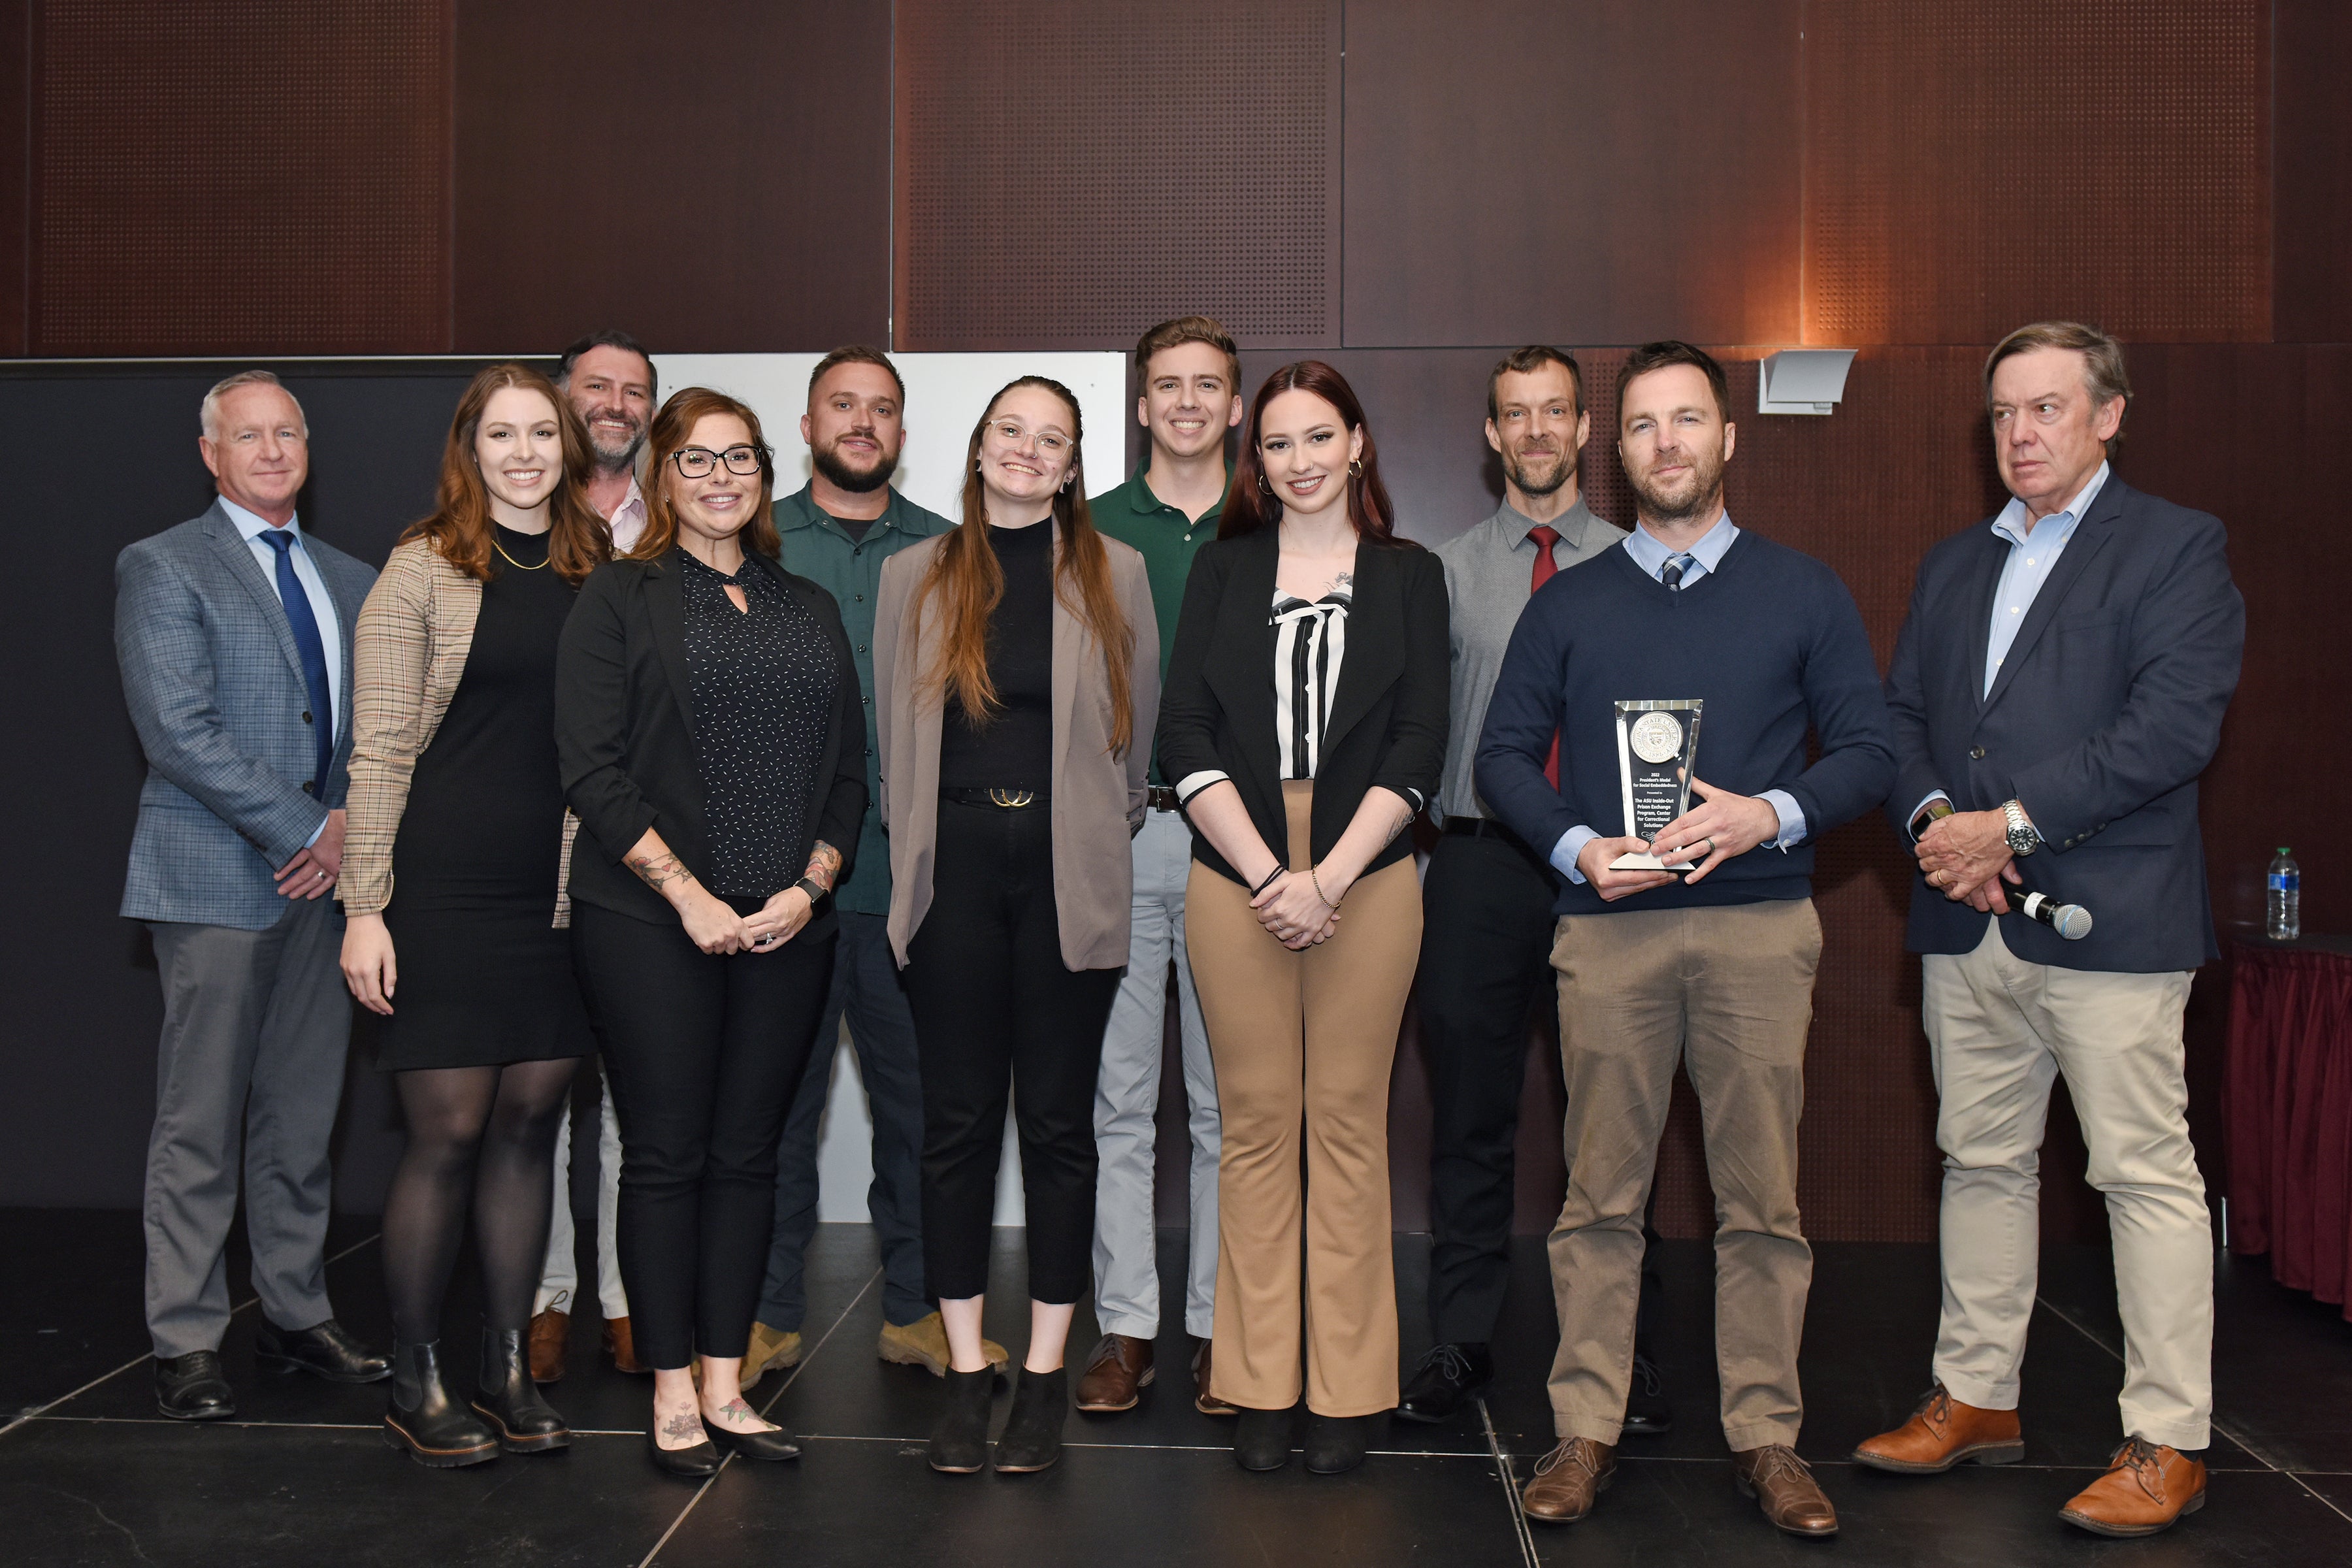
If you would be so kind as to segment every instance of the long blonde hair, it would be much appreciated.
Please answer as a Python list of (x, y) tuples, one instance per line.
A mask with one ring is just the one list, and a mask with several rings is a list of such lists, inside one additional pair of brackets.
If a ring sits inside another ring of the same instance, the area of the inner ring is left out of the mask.
[(1123, 753), (1135, 740), (1130, 680), (1135, 638), (1112, 586), (1106, 544), (1091, 521), (1082, 462), (1082, 422), (1076, 398), (1064, 384), (1045, 376), (1025, 375), (1008, 384), (991, 399), (968, 442), (961, 524), (944, 538), (912, 600), (910, 612), (919, 623), (928, 602), (936, 595), (944, 616), (936, 666), (923, 674), (923, 686), (951, 691), (974, 725), (986, 725), (1002, 707), (988, 668), (987, 633), (990, 616), (1003, 598), (1005, 576), (988, 533), (985, 492), (978, 467), (982, 437), (1004, 395), (1020, 387), (1040, 387), (1065, 404), (1071, 415), (1073, 441), (1069, 481), (1052, 500), (1052, 516), (1060, 531), (1060, 549), (1055, 575), (1056, 596), (1081, 621), (1101, 650), (1114, 710), (1109, 750)]

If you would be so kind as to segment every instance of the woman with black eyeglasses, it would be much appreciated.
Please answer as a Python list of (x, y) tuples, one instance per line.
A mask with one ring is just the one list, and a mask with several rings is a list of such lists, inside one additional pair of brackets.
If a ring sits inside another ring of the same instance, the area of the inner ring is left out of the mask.
[(570, 864), (575, 963), (601, 1041), (623, 1138), (617, 1242), (637, 1352), (655, 1371), (651, 1460), (669, 1474), (708, 1476), (723, 1449), (761, 1460), (796, 1458), (794, 1439), (746, 1405), (738, 1384), (772, 1234), (777, 1143), (790, 1095), (803, 1077), (830, 981), (835, 925), (830, 893), (855, 847), (866, 801), (861, 691), (836, 604), (820, 586), (782, 570), (769, 510), (773, 463), (750, 408), (719, 393), (690, 387), (671, 397), (650, 428), (646, 527), (633, 551), (591, 575), (564, 629), (557, 669), (556, 742), (564, 791), (583, 826)]

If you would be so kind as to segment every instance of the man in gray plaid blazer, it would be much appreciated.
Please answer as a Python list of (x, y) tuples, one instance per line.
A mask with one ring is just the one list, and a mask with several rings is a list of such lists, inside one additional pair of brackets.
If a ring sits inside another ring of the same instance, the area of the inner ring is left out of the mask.
[(230, 1314), (223, 1256), (243, 1170), (254, 1286), (264, 1311), (256, 1352), (263, 1363), (347, 1383), (377, 1382), (390, 1367), (336, 1324), (324, 1288), (323, 1245), (331, 1197), (330, 1139), (341, 1093), (351, 1015), (339, 965), (342, 921), (331, 895), (341, 856), (352, 704), (352, 634), (374, 571), (300, 531), (294, 505), (308, 471), (307, 427), (299, 406), (268, 372), (247, 372), (220, 382), (203, 401), (200, 448), (220, 496), (205, 515), (127, 547), (117, 560), (116, 646), (127, 704), (148, 763), (121, 911), (152, 931), (166, 1005), (145, 1184), (146, 1302), (162, 1414), (188, 1421), (230, 1416), (235, 1403), (216, 1354)]

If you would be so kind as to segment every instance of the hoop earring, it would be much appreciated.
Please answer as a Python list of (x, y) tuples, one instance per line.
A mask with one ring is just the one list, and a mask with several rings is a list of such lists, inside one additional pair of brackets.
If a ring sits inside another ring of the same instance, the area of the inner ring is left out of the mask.
[(1352, 478), (1360, 479), (1362, 474), (1360, 459), (1351, 458), (1348, 471)]
[(1270, 497), (1274, 494), (1270, 482), (1262, 470), (1257, 477), (1257, 486), (1260, 492), (1265, 495)]

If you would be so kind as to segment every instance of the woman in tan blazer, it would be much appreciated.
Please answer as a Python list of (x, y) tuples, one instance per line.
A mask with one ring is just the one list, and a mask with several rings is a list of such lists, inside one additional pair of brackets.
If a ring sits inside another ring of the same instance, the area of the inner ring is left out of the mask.
[[(341, 963), (353, 995), (383, 1017), (376, 1065), (394, 1077), (409, 1134), (383, 1212), (383, 1257), (395, 1332), (395, 1369), (385, 1431), (415, 1459), (439, 1468), (567, 1446), (565, 1423), (534, 1391), (524, 1343), (549, 1225), (552, 1146), (578, 1058), (592, 1048), (588, 1026), (557, 913), (557, 871), (566, 824), (553, 733), (555, 650), (579, 584), (607, 555), (607, 533), (585, 499), (588, 439), (568, 404), (540, 372), (509, 363), (482, 370), (461, 397), (444, 454), (436, 512), (404, 533), (359, 615), (355, 634), (352, 781), (341, 899), (348, 916)], [(442, 1299), (471, 1211), (485, 1294), (480, 1363), (468, 1400), (444, 1388), (437, 1352)]]
[(1092, 1114), (1103, 1033), (1128, 952), (1131, 880), (1129, 839), (1144, 811), (1146, 766), (1158, 702), (1158, 632), (1140, 553), (1096, 531), (1087, 506), (1077, 401), (1061, 384), (1031, 375), (1001, 390), (971, 436), (961, 528), (902, 550), (882, 572), (874, 646), (884, 821), (889, 831), (893, 888), (887, 931), (905, 975), (918, 1040), (925, 1111), (921, 1191), (926, 1281), (940, 1300), (951, 1352), (947, 1409), (930, 1439), (929, 1463), (943, 1473), (973, 1473), (986, 1462), (991, 1374), (980, 1337), (995, 1185), (1009, 1088), (1015, 1102), (1028, 1223), (1032, 1331), (1010, 1419), (993, 1457), (999, 1471), (1042, 1470), (1056, 1461), (1068, 1400), (1063, 1355), (1075, 1303), (1090, 1285), (1097, 1159)]

